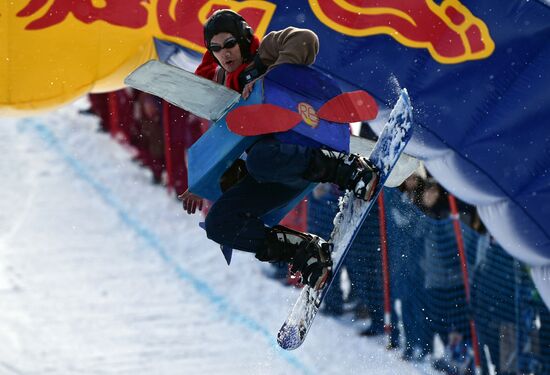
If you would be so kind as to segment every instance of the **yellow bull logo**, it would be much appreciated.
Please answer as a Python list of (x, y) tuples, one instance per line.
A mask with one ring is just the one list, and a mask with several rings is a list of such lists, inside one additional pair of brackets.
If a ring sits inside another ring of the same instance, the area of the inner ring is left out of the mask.
[(494, 50), (494, 43), (484, 22), (475, 16), (463, 5), (457, 0), (445, 0), (439, 5), (432, 0), (309, 0), (310, 6), (316, 15), (324, 24), (341, 33), (352, 36), (361, 37), (380, 34), (386, 34), (394, 38), (400, 43), (407, 46), (417, 48), (426, 48), (435, 60), (444, 64), (460, 63), (465, 61), (485, 58), (491, 55)]

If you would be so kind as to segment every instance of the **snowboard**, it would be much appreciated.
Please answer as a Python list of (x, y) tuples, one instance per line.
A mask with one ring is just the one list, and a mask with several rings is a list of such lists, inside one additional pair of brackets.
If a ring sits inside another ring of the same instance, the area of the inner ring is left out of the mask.
[(399, 159), (412, 134), (412, 109), (406, 89), (402, 90), (385, 126), (368, 159), (380, 170), (380, 180), (370, 201), (365, 201), (354, 196), (353, 192), (347, 191), (339, 202), (339, 210), (334, 220), (334, 228), (328, 241), (333, 247), (333, 263), (332, 276), (322, 289), (316, 290), (309, 286), (304, 286), (290, 313), (277, 334), (277, 342), (283, 349), (290, 350), (298, 348), (304, 341), (313, 323), (319, 309), (341, 267), (346, 256), (354, 240), (369, 212), (374, 205), (389, 176)]

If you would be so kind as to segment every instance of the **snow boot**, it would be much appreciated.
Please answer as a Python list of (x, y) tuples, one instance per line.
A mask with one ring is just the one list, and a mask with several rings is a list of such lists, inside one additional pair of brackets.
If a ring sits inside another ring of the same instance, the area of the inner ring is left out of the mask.
[(303, 176), (307, 180), (315, 182), (328, 182), (336, 184), (342, 190), (351, 190), (358, 198), (369, 201), (372, 197), (379, 180), (379, 170), (366, 158), (357, 154), (347, 154), (315, 148), (308, 168)]
[(266, 244), (261, 250), (256, 253), (256, 258), (262, 261), (275, 262), (287, 262), (291, 264), (290, 270), (293, 274), (300, 273), (302, 282), (316, 289), (322, 288), (330, 276), (332, 267), (331, 252), (331, 245), (318, 236), (312, 234), (300, 232), (281, 226), (277, 226), (268, 229), (267, 234)]

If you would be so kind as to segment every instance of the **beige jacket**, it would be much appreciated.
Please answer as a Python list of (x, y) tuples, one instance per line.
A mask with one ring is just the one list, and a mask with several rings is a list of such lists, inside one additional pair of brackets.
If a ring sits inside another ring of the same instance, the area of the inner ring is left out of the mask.
[(316, 34), (310, 30), (292, 27), (288, 27), (283, 30), (269, 32), (262, 40), (258, 50), (259, 56), (263, 63), (270, 68), (285, 63), (309, 65), (313, 63), (319, 50), (319, 40)]

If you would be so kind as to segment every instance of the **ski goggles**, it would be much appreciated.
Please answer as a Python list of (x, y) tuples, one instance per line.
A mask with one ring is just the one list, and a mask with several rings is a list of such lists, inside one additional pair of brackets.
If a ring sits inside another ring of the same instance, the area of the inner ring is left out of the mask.
[(209, 49), (213, 52), (218, 52), (222, 50), (223, 49), (230, 49), (236, 46), (238, 42), (237, 39), (233, 38), (228, 38), (230, 39), (225, 40), (223, 44), (223, 46), (216, 44), (210, 44)]

